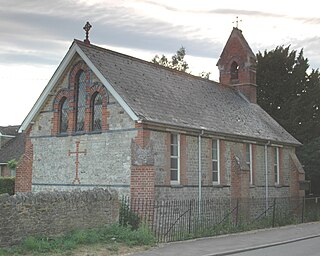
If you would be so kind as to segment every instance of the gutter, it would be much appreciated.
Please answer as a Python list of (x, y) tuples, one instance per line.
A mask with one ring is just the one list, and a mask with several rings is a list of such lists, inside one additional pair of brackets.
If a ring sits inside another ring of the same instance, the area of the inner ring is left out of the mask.
[(200, 220), (201, 214), (201, 209), (202, 191), (202, 186), (201, 182), (202, 180), (202, 167), (201, 162), (202, 150), (201, 137), (204, 133), (204, 132), (202, 129), (201, 132), (198, 136), (198, 215)]
[(9, 135), (4, 135), (0, 134), (0, 137), (15, 138), (17, 136)]
[(296, 147), (302, 146), (302, 144), (297, 141), (299, 143), (291, 143), (280, 141), (272, 141), (265, 138), (261, 138), (261, 139), (253, 137), (250, 137), (232, 134), (220, 132), (217, 132), (211, 131), (203, 127), (196, 128), (170, 124), (169, 123), (165, 123), (154, 121), (147, 120), (143, 119), (136, 120), (138, 124), (139, 123), (148, 125), (152, 125), (155, 127), (148, 127), (152, 130), (154, 128), (161, 128), (165, 131), (172, 131), (184, 133), (184, 134), (189, 133), (194, 136), (198, 136), (199, 132), (203, 131), (201, 130), (206, 130), (206, 136), (210, 137), (210, 136), (226, 140), (243, 142), (244, 140), (246, 141), (250, 141), (254, 140), (254, 143), (257, 144), (264, 145), (266, 140), (271, 143), (278, 145)]

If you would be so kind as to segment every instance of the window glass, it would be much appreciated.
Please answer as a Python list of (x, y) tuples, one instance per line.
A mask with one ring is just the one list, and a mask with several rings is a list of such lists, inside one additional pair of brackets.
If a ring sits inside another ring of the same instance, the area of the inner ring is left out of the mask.
[(219, 140), (212, 140), (212, 179), (213, 183), (220, 183), (220, 178), (219, 161)]
[(77, 91), (77, 114), (76, 131), (84, 131), (85, 112), (86, 102), (86, 76), (85, 72), (82, 71), (79, 76), (78, 80)]
[(171, 172), (170, 177), (172, 182), (179, 182), (179, 135), (177, 134), (171, 134), (171, 150), (170, 155), (171, 153), (170, 162), (170, 170)]
[(95, 94), (93, 98), (92, 111), (92, 129), (93, 131), (97, 131), (102, 129), (102, 96), (99, 94)]
[(60, 133), (64, 133), (67, 132), (68, 128), (68, 102), (66, 98), (65, 97), (61, 100), (60, 107)]

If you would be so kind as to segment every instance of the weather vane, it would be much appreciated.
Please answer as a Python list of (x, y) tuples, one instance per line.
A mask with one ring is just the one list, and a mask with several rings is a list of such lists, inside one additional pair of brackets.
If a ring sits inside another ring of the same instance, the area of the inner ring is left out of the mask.
[(84, 41), (86, 44), (90, 44), (89, 37), (89, 32), (92, 26), (91, 25), (88, 21), (83, 28), (84, 29), (86, 33), (86, 37)]
[(236, 21), (231, 22), (234, 24), (235, 22), (236, 26), (237, 30), (238, 29), (239, 23), (239, 22), (243, 22), (242, 21), (241, 19), (240, 21), (238, 16), (236, 16)]

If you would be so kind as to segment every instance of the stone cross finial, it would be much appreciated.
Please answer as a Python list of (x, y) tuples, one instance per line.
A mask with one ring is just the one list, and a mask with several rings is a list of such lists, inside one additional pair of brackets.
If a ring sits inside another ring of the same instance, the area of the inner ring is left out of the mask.
[(91, 25), (88, 21), (83, 28), (86, 32), (86, 37), (84, 41), (86, 44), (90, 44), (89, 37), (89, 32), (92, 26)]
[(236, 16), (236, 21), (231, 22), (236, 24), (236, 27), (238, 30), (239, 22), (243, 22), (242, 21), (241, 19), (240, 21), (238, 16)]

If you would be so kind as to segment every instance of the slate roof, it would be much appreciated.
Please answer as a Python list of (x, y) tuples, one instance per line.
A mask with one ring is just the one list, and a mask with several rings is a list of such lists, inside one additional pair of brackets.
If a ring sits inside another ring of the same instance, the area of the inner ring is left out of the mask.
[(301, 144), (283, 128), (257, 104), (251, 103), (241, 94), (231, 87), (167, 68), (129, 56), (92, 45), (87, 45), (75, 39), (74, 43), (78, 45), (83, 52), (140, 119), (146, 121), (189, 128), (200, 129), (223, 135), (257, 139), (296, 145)]
[(6, 163), (10, 160), (14, 159), (19, 160), (23, 153), (24, 153), (25, 145), (25, 133), (20, 133), (16, 135), (16, 137), (7, 142), (0, 150), (0, 163)]
[(5, 135), (10, 135), (15, 136), (18, 132), (20, 126), (16, 125), (12, 126), (0, 126), (0, 134)]

